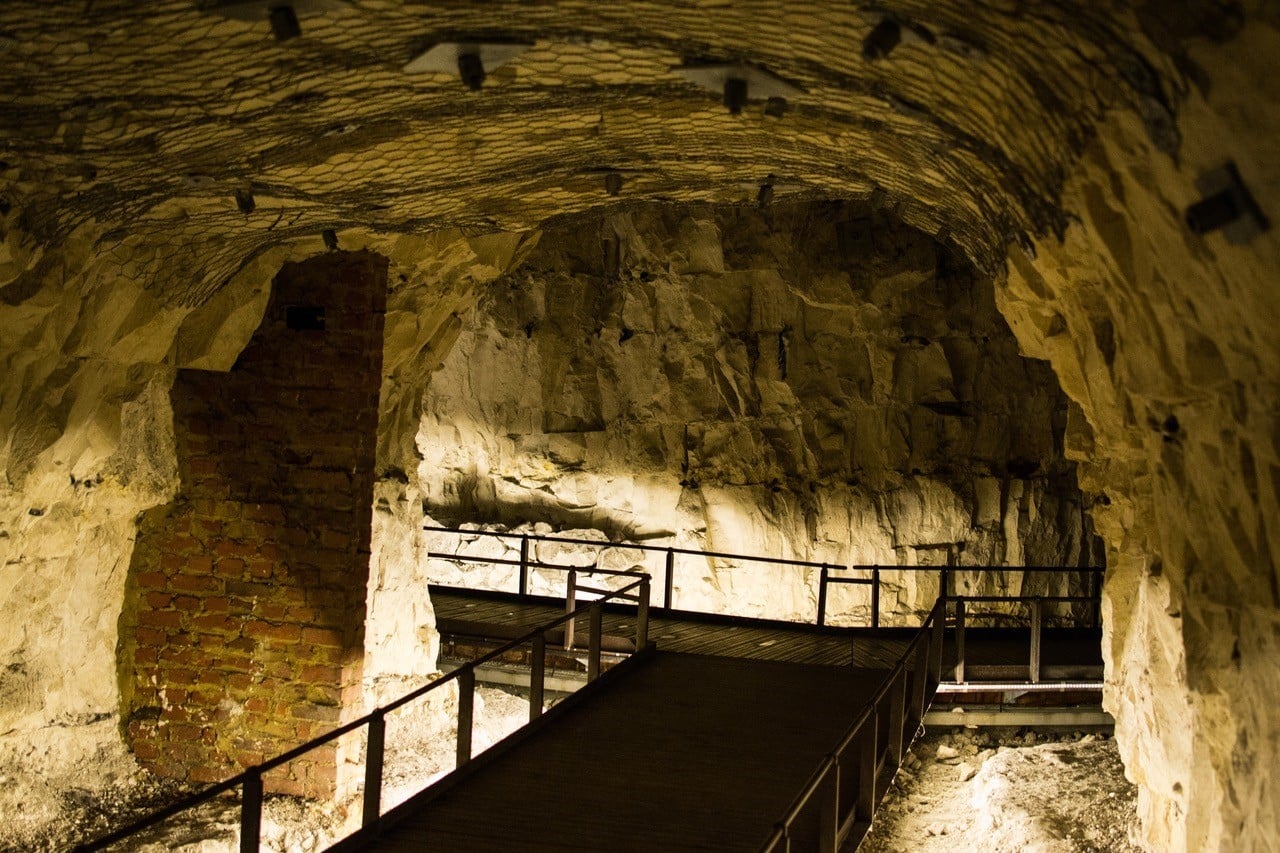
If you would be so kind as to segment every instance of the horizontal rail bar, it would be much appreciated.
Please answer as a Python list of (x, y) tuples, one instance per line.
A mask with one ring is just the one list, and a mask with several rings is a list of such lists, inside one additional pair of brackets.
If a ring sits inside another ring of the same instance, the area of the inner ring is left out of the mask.
[(846, 578), (828, 577), (826, 583), (832, 584), (867, 585), (873, 585), (876, 583), (874, 579), (868, 578)]
[[(869, 570), (878, 568), (883, 571), (938, 572), (939, 566), (869, 565), (843, 565), (814, 561), (777, 558), (675, 547), (626, 543), (497, 531), (471, 530), (463, 531), (445, 527), (426, 525), (421, 529), (429, 532), (448, 533), (460, 536), (484, 536), (508, 539), (526, 538), (531, 541), (578, 545), (600, 548), (618, 548), (660, 553), (672, 552), (678, 554), (821, 569), (824, 565), (832, 569)], [(1105, 572), (1105, 567), (1089, 566), (962, 566), (942, 567), (953, 572), (1085, 573), (1100, 574)], [(429, 556), (502, 564), (518, 565), (520, 561), (480, 558), (466, 558), (462, 556), (430, 553)], [(544, 568), (563, 568), (545, 564)], [(536, 562), (529, 566), (540, 566)]]
[(790, 826), (800, 814), (814, 794), (818, 792), (836, 760), (833, 755), (827, 754), (816, 770), (808, 779), (790, 809), (785, 815), (782, 822), (783, 826)]
[(993, 681), (989, 682), (969, 681), (964, 683), (944, 682), (940, 683), (936, 692), (940, 694), (959, 694), (1001, 692), (1052, 692), (1075, 691), (1095, 691), (1104, 689), (1104, 682), (1099, 680), (1043, 681), (1036, 683), (1009, 681)]
[(1091, 602), (1095, 600), (1093, 596), (1050, 596), (1028, 595), (1010, 595), (1006, 596), (992, 595), (950, 595), (947, 600), (954, 600), (963, 599), (967, 602), (1010, 603), (1032, 602), (1039, 601), (1049, 603), (1080, 602)]
[(587, 574), (595, 574), (617, 576), (633, 576), (641, 572), (633, 570), (614, 570), (584, 566), (571, 566), (533, 561), (522, 561), (514, 559), (434, 552), (428, 551), (426, 557), (455, 561), (490, 565), (523, 566), (534, 568), (564, 571), (576, 571)]

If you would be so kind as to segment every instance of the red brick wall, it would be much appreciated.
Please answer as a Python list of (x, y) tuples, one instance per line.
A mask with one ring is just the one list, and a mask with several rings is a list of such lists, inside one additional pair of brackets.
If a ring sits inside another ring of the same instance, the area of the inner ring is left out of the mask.
[[(214, 782), (323, 732), (358, 712), (386, 285), (386, 261), (370, 253), (331, 253), (282, 268), (261, 326), (230, 372), (180, 371), (171, 393), (182, 490), (173, 504), (144, 515), (135, 547), (121, 632), (121, 662), (127, 736), (140, 763), (163, 776), (195, 782)], [(325, 795), (335, 786), (335, 752), (319, 750), (266, 780), (268, 791)], [(323, 306), (324, 331), (290, 329), (286, 320), (290, 306)]]

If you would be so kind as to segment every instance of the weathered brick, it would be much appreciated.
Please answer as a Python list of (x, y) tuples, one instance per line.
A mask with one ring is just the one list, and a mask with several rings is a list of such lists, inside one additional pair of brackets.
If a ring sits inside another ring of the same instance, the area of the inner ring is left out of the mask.
[(144, 627), (167, 628), (177, 628), (181, 626), (182, 614), (175, 611), (165, 611), (147, 610), (138, 614), (138, 624)]
[(241, 628), (240, 620), (230, 615), (219, 613), (193, 617), (189, 620), (193, 629), (204, 632), (214, 632), (230, 634), (238, 633)]
[(134, 575), (134, 580), (140, 589), (162, 589), (166, 588), (168, 578), (163, 572), (142, 572)]
[(308, 627), (302, 629), (301, 636), (304, 642), (314, 646), (341, 648), (345, 645), (342, 631), (330, 629)]
[(234, 578), (239, 579), (244, 577), (246, 573), (246, 565), (244, 560), (239, 558), (222, 557), (215, 560), (214, 571), (215, 574), (226, 578)]
[[(274, 284), (267, 317), (230, 373), (180, 372), (171, 394), (183, 485), (174, 510), (154, 517), (139, 537), (131, 571), (139, 594), (134, 671), (135, 699), (170, 707), (169, 728), (159, 739), (145, 741), (145, 730), (130, 728), (131, 741), (152, 744), (147, 763), (169, 762), (161, 771), (177, 776), (185, 765), (193, 780), (211, 780), (234, 764), (242, 766), (321, 731), (342, 715), (336, 702), (359, 703), (345, 661), (360, 650), (344, 648), (363, 616), (382, 340), (381, 315), (367, 306), (384, 304), (383, 279), (358, 255), (339, 254), (286, 269)], [(282, 302), (292, 292), (329, 305), (330, 329), (299, 351), (297, 335), (284, 328)], [(325, 793), (335, 782), (332, 751), (279, 777), (278, 791)], [(229, 698), (242, 704), (244, 714), (228, 714), (222, 703)], [(238, 743), (231, 755), (218, 746), (229, 735)], [(211, 415), (227, 402), (235, 408), (235, 416)], [(335, 267), (360, 271), (354, 280), (333, 272)], [(219, 741), (214, 727), (230, 727)], [(154, 752), (162, 740), (173, 748)]]
[(268, 639), (292, 642), (298, 641), (302, 635), (302, 631), (298, 626), (289, 624), (276, 624), (258, 620), (245, 622), (244, 629), (246, 636), (261, 639)]

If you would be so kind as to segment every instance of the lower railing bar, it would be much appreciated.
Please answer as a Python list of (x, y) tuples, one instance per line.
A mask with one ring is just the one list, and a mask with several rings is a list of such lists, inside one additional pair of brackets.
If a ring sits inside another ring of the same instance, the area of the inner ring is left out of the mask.
[(378, 820), (380, 816), (385, 739), (385, 715), (380, 711), (374, 711), (369, 719), (366, 752), (365, 775), (362, 809), (362, 826), (369, 826)]
[(1091, 596), (1079, 595), (1044, 596), (996, 595), (967, 595), (963, 597), (970, 602), (999, 603), (1018, 603), (1033, 600), (1038, 600), (1048, 603), (1090, 602), (1094, 600)]
[(471, 761), (475, 683), (475, 668), (468, 668), (460, 671), (459, 688), (456, 766), (460, 768)]
[(599, 676), (601, 665), (602, 633), (602, 621), (603, 609), (601, 605), (597, 603), (590, 608), (589, 626), (588, 669), (588, 683), (594, 682)]
[(261, 825), (261, 811), (263, 795), (263, 781), (260, 773), (250, 772), (244, 776), (242, 791), (239, 850), (243, 853), (256, 853), (259, 849)]
[[(828, 584), (873, 585), (874, 581), (869, 578), (847, 578), (835, 576), (830, 576), (827, 581)], [(834, 567), (842, 569), (847, 567)]]
[[(612, 593), (612, 590), (598, 588), (577, 584), (575, 589), (579, 592), (584, 592), (601, 595), (608, 595)], [(630, 601), (637, 601), (638, 597), (634, 595), (618, 595), (613, 597), (615, 598)]]
[(543, 713), (545, 680), (546, 646), (546, 638), (544, 634), (539, 634), (533, 639), (532, 648), (530, 678), (530, 702), (529, 717), (530, 721), (536, 720)]
[(976, 681), (959, 684), (944, 682), (938, 685), (936, 693), (943, 694), (988, 693), (1011, 692), (1015, 693), (1096, 691), (1103, 690), (1104, 682), (1100, 680), (1075, 680), (1073, 681), (1042, 681), (1035, 684), (1031, 684), (1015, 681)]

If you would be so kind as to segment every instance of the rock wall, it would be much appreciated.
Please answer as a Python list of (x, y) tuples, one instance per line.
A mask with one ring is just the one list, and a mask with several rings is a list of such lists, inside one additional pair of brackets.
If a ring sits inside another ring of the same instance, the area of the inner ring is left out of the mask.
[[(1081, 565), (1093, 555), (1073, 466), (1061, 456), (1067, 404), (1046, 364), (1022, 358), (994, 303), (991, 282), (928, 237), (862, 205), (822, 204), (752, 208), (642, 208), (546, 233), (522, 269), (488, 286), (428, 389), (418, 443), (424, 458), (419, 474), (429, 515), (449, 522), (527, 522), (598, 531), (617, 538), (843, 564)], [(711, 566), (679, 568), (676, 587), (680, 606), (809, 620), (816, 610), (817, 573), (717, 561)], [(887, 574), (881, 609), (911, 619), (931, 608), (939, 583), (932, 572)], [(843, 587), (831, 595), (832, 616), (868, 619), (869, 594), (862, 587)], [(427, 550), (458, 548), (445, 537), (431, 536)]]
[[(929, 234), (944, 235), (997, 280), (1000, 303), (1027, 353), (1049, 359), (1073, 402), (1067, 444), (1083, 460), (1085, 487), (1111, 501), (1098, 520), (1110, 546), (1108, 662), (1126, 763), (1141, 784), (1147, 836), (1156, 849), (1264, 849), (1280, 826), (1277, 790), (1264, 770), (1276, 763), (1274, 536), (1275, 349), (1277, 230), (1242, 248), (1190, 236), (1179, 214), (1200, 196), (1200, 173), (1232, 159), (1274, 222), (1277, 191), (1277, 11), (1272, 0), (1136, 0), (1132, 3), (1044, 2), (700, 2), (553, 0), (421, 5), (356, 0), (337, 12), (304, 16), (304, 37), (277, 44), (263, 23), (226, 18), (185, 0), (130, 6), (13, 0), (0, 6), (0, 81), (10, 96), (0, 127), (0, 505), (2, 592), (4, 664), (26, 672), (0, 715), (0, 751), (21, 753), (24, 771), (68, 766), (61, 757), (98, 755), (116, 703), (109, 662), (135, 513), (168, 500), (176, 487), (166, 401), (175, 366), (226, 370), (258, 324), (270, 280), (283, 262), (322, 251), (321, 232), (333, 229), (344, 248), (377, 247), (424, 297), (437, 287), (414, 271), (440, 270), (441, 302), (397, 326), (404, 366), (454, 333), (471, 262), (485, 281), (526, 231), (575, 213), (648, 200), (700, 204), (750, 201), (761, 195), (863, 199)], [(418, 371), (389, 369), (382, 414), (398, 423), (377, 455), (394, 539), (387, 567), (415, 558)], [(402, 68), (430, 40), (494, 29), (533, 45), (469, 93), (452, 74), (409, 75)], [(689, 59), (734, 59), (770, 69), (798, 87), (783, 110), (755, 99), (738, 115), (672, 69)], [(870, 35), (897, 26), (898, 43), (861, 51)]]
[(1067, 202), (1082, 218), (1063, 241), (1038, 241), (1033, 256), (1014, 249), (1008, 282), (997, 290), (997, 301), (1027, 352), (1049, 360), (1077, 407), (1068, 422), (1068, 455), (1081, 461), (1083, 487), (1104, 496), (1093, 514), (1108, 547), (1109, 578), (1104, 591), (1106, 704), (1117, 720), (1117, 738), (1128, 773), (1139, 786), (1139, 804), (1147, 841), (1154, 850), (1273, 850), (1280, 818), (1280, 788), (1271, 769), (1280, 765), (1280, 716), (1273, 698), (1280, 690), (1280, 542), (1271, 530), (1280, 515), (1280, 341), (1277, 337), (1280, 242), (1276, 229), (1238, 246), (1221, 233), (1191, 235), (1181, 215), (1203, 196), (1196, 181), (1232, 158), (1258, 198), (1277, 198), (1280, 121), (1274, 109), (1258, 111), (1253, 97), (1271, 81), (1280, 39), (1274, 10), (1250, 12), (1252, 25), (1225, 45), (1204, 40), (1182, 58), (1195, 81), (1179, 124), (1185, 142), (1179, 160), (1159, 156), (1132, 117), (1118, 114), (1086, 154), (1069, 188)]

